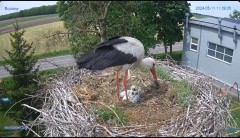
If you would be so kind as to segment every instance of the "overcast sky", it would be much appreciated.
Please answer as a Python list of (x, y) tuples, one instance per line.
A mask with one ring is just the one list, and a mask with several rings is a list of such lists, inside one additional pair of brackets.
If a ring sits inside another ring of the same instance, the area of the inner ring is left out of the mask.
[[(52, 5), (56, 4), (57, 1), (1, 1), (0, 4), (0, 15), (3, 15), (11, 13), (18, 12), (21, 10), (28, 9), (35, 7), (39, 7), (45, 5)], [(13, 8), (15, 9), (10, 9)]]
[[(191, 12), (199, 13), (213, 16), (220, 17), (229, 17), (229, 14), (235, 9), (239, 11), (240, 11), (240, 2), (236, 1), (189, 1), (187, 2), (191, 3)], [(38, 7), (44, 5), (52, 5), (56, 4), (57, 1), (1, 1), (0, 4), (0, 15), (2, 15), (20, 11), (20, 10), (29, 9), (33, 7)]]

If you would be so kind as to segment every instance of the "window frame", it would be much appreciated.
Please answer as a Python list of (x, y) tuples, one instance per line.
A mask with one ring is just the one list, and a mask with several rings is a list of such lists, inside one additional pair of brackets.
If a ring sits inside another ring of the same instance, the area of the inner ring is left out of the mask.
[[(198, 51), (199, 39), (196, 37), (191, 37), (190, 50), (196, 52)], [(192, 40), (194, 39), (197, 39), (197, 45), (195, 42), (194, 44)], [(194, 45), (198, 48), (195, 50), (196, 49), (192, 49), (192, 45)]]
[[(228, 64), (232, 64), (234, 50), (230, 48), (224, 46), (211, 42), (208, 41), (207, 54), (208, 57), (221, 61)], [(232, 55), (226, 54), (226, 49), (228, 49), (232, 50)], [(225, 56), (231, 57), (231, 62), (225, 61)], [(217, 58), (217, 53), (222, 54), (223, 55), (223, 59)], [(224, 49), (223, 52), (221, 52), (217, 50), (219, 45), (220, 48), (221, 47), (225, 48)], [(210, 43), (214, 45), (215, 45), (215, 50), (214, 50), (210, 48), (209, 47)], [(212, 51), (214, 51), (214, 56), (208, 54), (209, 50)]]

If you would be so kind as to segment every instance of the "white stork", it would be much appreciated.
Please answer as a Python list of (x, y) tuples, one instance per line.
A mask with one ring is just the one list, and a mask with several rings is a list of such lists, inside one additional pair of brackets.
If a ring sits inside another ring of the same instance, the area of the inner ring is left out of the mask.
[[(127, 97), (127, 81), (128, 69), (134, 65), (135, 66), (140, 66), (145, 67), (151, 70), (153, 77), (155, 80), (156, 85), (158, 86), (157, 78), (155, 68), (155, 60), (149, 57), (145, 58), (144, 57), (144, 47), (142, 43), (138, 40), (134, 38), (125, 36), (125, 37), (116, 36), (116, 37), (109, 38), (109, 39), (97, 45), (96, 49), (92, 52), (77, 58), (77, 64), (79, 69), (84, 68), (92, 70), (101, 70), (108, 69), (110, 68), (115, 70), (116, 72), (116, 96), (118, 101), (120, 101), (119, 94), (119, 82), (118, 77), (119, 71), (125, 71), (123, 82), (124, 89)], [(126, 99), (128, 100), (128, 96)]]

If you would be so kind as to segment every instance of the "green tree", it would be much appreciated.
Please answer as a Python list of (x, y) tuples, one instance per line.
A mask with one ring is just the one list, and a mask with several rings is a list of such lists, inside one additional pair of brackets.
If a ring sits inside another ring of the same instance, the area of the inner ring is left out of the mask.
[[(40, 104), (35, 102), (36, 99), (30, 100), (22, 100), (29, 97), (25, 95), (27, 94), (34, 94), (36, 87), (36, 80), (39, 76), (37, 74), (38, 68), (39, 67), (35, 68), (34, 67), (37, 61), (37, 59), (33, 57), (33, 56), (35, 49), (32, 48), (32, 43), (30, 44), (29, 45), (23, 37), (25, 30), (20, 31), (20, 29), (17, 22), (14, 24), (15, 30), (13, 33), (10, 33), (11, 37), (11, 40), (10, 38), (12, 49), (10, 50), (6, 50), (8, 57), (9, 58), (3, 57), (5, 60), (9, 65), (4, 66), (7, 71), (12, 75), (11, 82), (10, 84), (6, 84), (6, 91), (3, 96), (9, 97), (11, 99), (11, 103), (8, 104), (4, 106), (3, 111), (7, 110), (11, 107), (11, 111), (15, 112), (13, 113), (15, 114), (7, 114), (17, 119), (26, 120), (33, 120), (37, 117), (39, 113), (34, 113), (29, 109), (21, 106), (22, 103), (27, 104), (32, 106), (35, 107)], [(22, 135), (25, 136), (27, 132), (22, 131)], [(15, 104), (12, 108), (12, 104)], [(18, 121), (20, 120), (15, 120)]]
[(79, 54), (83, 54), (88, 52), (93, 49), (93, 46), (100, 41), (104, 41), (106, 38), (106, 16), (108, 12), (108, 8), (111, 3), (110, 1), (59, 1), (57, 10), (60, 17), (60, 19), (64, 21), (64, 25), (69, 31), (71, 33), (70, 40), (73, 50), (74, 55)]
[(36, 82), (34, 80), (37, 76), (38, 67), (34, 69), (34, 65), (36, 64), (37, 60), (37, 59), (33, 57), (33, 56), (35, 49), (32, 49), (32, 43), (30, 44), (27, 43), (26, 40), (23, 39), (23, 36), (25, 32), (25, 30), (20, 31), (20, 29), (18, 25), (18, 23), (16, 23), (15, 25), (14, 23), (15, 30), (12, 34), (11, 32), (10, 34), (12, 38), (10, 39), (12, 48), (11, 50), (6, 50), (7, 54), (8, 54), (9, 58), (3, 57), (5, 60), (10, 66), (10, 67), (6, 65), (4, 66), (7, 71), (13, 76), (14, 84), (14, 89), (16, 90), (22, 87), (26, 87), (32, 84), (35, 84)]
[(167, 53), (167, 46), (171, 47), (170, 48), (170, 55), (172, 55), (172, 45), (176, 42), (178, 42), (182, 40), (183, 38), (183, 28), (182, 19), (184, 19), (185, 15), (185, 13), (189, 13), (190, 11), (190, 7), (189, 9), (190, 4), (186, 1), (156, 1), (155, 4), (157, 16), (155, 16), (155, 20), (157, 25), (158, 34), (157, 37), (160, 42), (162, 42), (165, 48), (165, 53)]
[(240, 19), (240, 11), (236, 10), (235, 10), (231, 13), (230, 14), (229, 16), (231, 19), (238, 20)]
[(73, 53), (76, 54), (80, 51), (80, 55), (86, 53), (92, 50), (99, 41), (103, 41), (107, 38), (117, 35), (121, 35), (122, 36), (126, 35), (135, 37), (141, 40), (145, 44), (146, 48), (151, 47), (156, 39), (154, 39), (154, 35), (157, 33), (156, 29), (153, 29), (153, 25), (150, 24), (152, 20), (146, 20), (147, 14), (146, 14), (140, 10), (144, 9), (146, 11), (153, 11), (151, 10), (147, 10), (148, 7), (143, 5), (147, 4), (151, 4), (151, 2), (124, 1), (103, 1), (99, 2), (89, 1), (60, 1), (57, 3), (58, 7), (57, 10), (61, 20), (64, 21), (65, 27), (69, 30), (70, 36), (70, 41), (73, 48)]
[[(73, 53), (75, 54), (80, 51), (82, 55), (83, 54), (93, 49), (96, 44), (101, 40), (102, 41), (110, 37), (118, 35), (125, 36), (125, 35), (135, 37), (143, 42), (146, 53), (150, 47), (154, 47), (159, 40), (164, 42), (173, 43), (181, 39), (182, 35), (180, 22), (184, 18), (185, 12), (189, 12), (189, 8), (187, 2), (166, 2), (165, 6), (162, 2), (148, 1), (103, 1), (99, 2), (89, 1), (60, 1), (56, 4), (58, 5), (57, 10), (61, 20), (64, 21), (64, 25), (69, 31), (70, 36), (70, 40), (74, 50)], [(161, 34), (165, 32), (170, 28), (166, 26), (174, 27), (174, 30), (172, 30), (166, 34)], [(166, 16), (165, 14), (168, 14), (173, 17)], [(159, 26), (159, 22), (164, 22), (162, 23)], [(158, 38), (154, 37), (158, 34)], [(167, 35), (169, 37), (162, 37)]]
[(145, 53), (147, 53), (148, 49), (155, 46), (156, 43), (158, 42), (156, 38), (154, 37), (157, 33), (157, 26), (154, 22), (155, 11), (154, 8), (154, 3), (150, 1), (124, 1), (120, 2), (115, 0), (109, 8), (109, 13), (107, 17), (107, 37), (111, 37), (115, 35), (126, 36), (131, 36), (136, 38), (140, 40), (144, 45), (145, 49)]

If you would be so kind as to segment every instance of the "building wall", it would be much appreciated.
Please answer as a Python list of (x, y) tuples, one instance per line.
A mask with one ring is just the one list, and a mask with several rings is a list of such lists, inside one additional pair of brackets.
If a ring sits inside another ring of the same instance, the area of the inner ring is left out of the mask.
[[(189, 26), (190, 30), (188, 34), (185, 32), (184, 44), (183, 49), (183, 64), (188, 66), (199, 71), (212, 76), (217, 79), (226, 84), (231, 85), (236, 81), (239, 85), (240, 83), (240, 36), (238, 35), (237, 43), (236, 45), (233, 41), (233, 33), (222, 31), (222, 36), (223, 34), (222, 41), (218, 36), (218, 31), (219, 30), (208, 27), (192, 24)], [(211, 42), (228, 48), (233, 49), (233, 52), (232, 63), (226, 63), (217, 59), (212, 58), (207, 55), (208, 46), (208, 42)], [(194, 52), (190, 50), (190, 42), (191, 44), (190, 38), (191, 36), (196, 37), (199, 39), (199, 43), (197, 52)]]
[[(184, 36), (183, 46), (182, 63), (184, 65), (190, 66), (191, 68), (195, 69), (197, 68), (198, 54), (199, 49), (196, 51), (198, 52), (190, 50), (191, 36), (198, 38), (200, 38), (201, 30), (201, 26), (191, 25), (189, 23), (190, 32), (188, 31), (184, 31), (184, 35), (185, 37)], [(191, 27), (192, 26), (194, 27)]]

